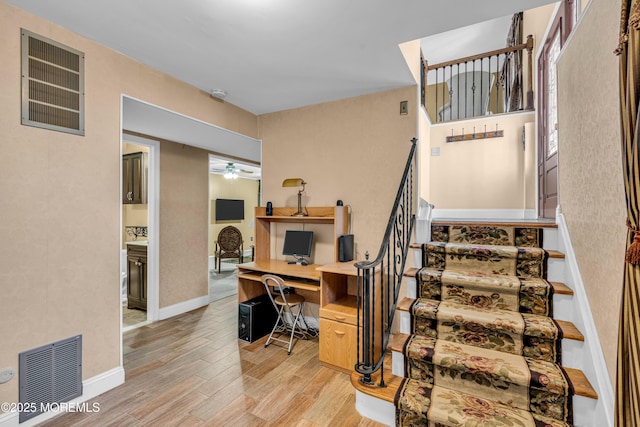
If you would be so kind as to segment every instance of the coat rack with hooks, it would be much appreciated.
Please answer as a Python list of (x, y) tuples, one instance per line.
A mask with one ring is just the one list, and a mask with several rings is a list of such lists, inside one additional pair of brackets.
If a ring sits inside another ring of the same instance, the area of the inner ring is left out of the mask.
[(451, 136), (446, 136), (446, 143), (452, 142), (472, 140), (491, 138), (502, 137), (504, 136), (504, 130), (498, 130), (498, 125), (497, 123), (494, 131), (487, 131), (486, 124), (484, 127), (484, 131), (480, 132), (476, 132), (475, 126), (472, 133), (465, 133), (464, 129), (463, 127), (460, 135), (454, 135), (453, 128), (451, 132)]

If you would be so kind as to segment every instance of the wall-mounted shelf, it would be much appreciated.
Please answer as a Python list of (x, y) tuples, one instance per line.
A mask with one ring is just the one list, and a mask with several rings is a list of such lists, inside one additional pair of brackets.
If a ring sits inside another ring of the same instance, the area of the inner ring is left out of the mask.
[(453, 142), (463, 141), (476, 140), (490, 138), (504, 137), (504, 133), (503, 129), (498, 131), (494, 131), (456, 135), (446, 136), (446, 143)]

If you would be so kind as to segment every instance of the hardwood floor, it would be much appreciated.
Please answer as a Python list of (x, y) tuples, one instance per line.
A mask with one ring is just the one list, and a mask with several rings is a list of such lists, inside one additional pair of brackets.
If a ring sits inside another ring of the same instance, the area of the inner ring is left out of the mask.
[(124, 333), (124, 366), (126, 373), (126, 383), (89, 401), (99, 403), (100, 412), (63, 414), (40, 425), (47, 426), (248, 426), (350, 426), (373, 427), (382, 425), (360, 416), (355, 409), (355, 394), (348, 375), (319, 365), (317, 340), (306, 341), (300, 340), (295, 344), (291, 355), (277, 342), (264, 349), (266, 337), (250, 344), (237, 340), (237, 296), (231, 296), (194, 311)]

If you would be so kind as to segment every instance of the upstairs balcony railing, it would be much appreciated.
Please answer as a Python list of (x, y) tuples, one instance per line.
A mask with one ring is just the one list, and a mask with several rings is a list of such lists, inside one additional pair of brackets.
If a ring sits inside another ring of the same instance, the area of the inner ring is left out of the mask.
[[(430, 65), (423, 59), (421, 80), (422, 86), (422, 103), (427, 109), (433, 123), (464, 119), (492, 114), (498, 114), (533, 109), (532, 55), (533, 51), (533, 38), (530, 34), (525, 42), (501, 49), (437, 64)], [(526, 89), (523, 84), (523, 60), (526, 55)]]

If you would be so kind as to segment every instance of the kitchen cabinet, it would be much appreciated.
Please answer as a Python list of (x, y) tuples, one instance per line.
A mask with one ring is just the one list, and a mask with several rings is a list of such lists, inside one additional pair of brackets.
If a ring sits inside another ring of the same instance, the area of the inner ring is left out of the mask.
[(127, 244), (127, 308), (134, 308), (141, 309), (146, 311), (147, 307), (147, 246), (140, 244)]
[(147, 204), (147, 153), (143, 152), (136, 153), (126, 154), (122, 156), (122, 171), (123, 175), (122, 184), (122, 204)]

